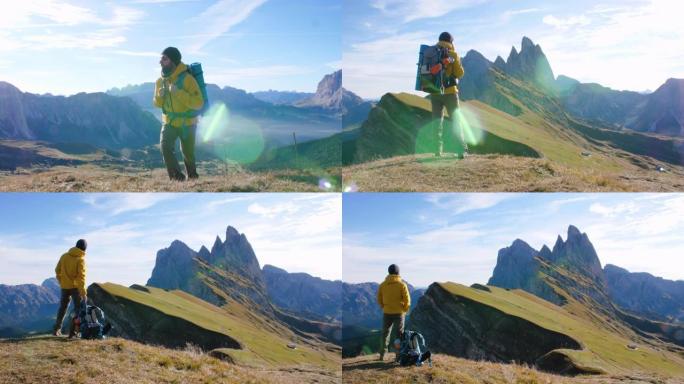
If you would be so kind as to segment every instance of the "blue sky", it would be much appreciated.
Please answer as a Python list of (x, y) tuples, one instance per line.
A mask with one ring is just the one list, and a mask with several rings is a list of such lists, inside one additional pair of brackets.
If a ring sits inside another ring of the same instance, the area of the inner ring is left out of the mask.
[(495, 267), (497, 252), (519, 238), (538, 250), (545, 244), (552, 248), (558, 235), (566, 240), (568, 225), (574, 225), (589, 236), (603, 265), (614, 264), (633, 272), (646, 272), (669, 279), (684, 281), (684, 194), (613, 194), (609, 193), (591, 194), (509, 194), (505, 193), (451, 194), (363, 194), (343, 195), (343, 280), (347, 282), (383, 281), (390, 263), (399, 263), (404, 279), (415, 286), (427, 286), (435, 281), (452, 281), (464, 284), (486, 283)]
[(339, 194), (268, 194), (199, 194), (132, 193), (128, 194), (104, 193), (100, 194), (4, 193), (0, 197), (0, 268), (0, 284), (40, 283), (46, 278), (54, 276), (54, 268), (60, 256), (83, 237), (88, 241), (87, 260), (87, 283), (108, 281), (121, 284), (146, 283), (152, 272), (157, 250), (168, 247), (174, 239), (181, 240), (197, 252), (202, 244), (210, 248), (218, 234), (224, 242), (227, 225), (231, 225), (246, 236), (252, 246), (261, 265), (271, 264), (292, 272), (304, 272), (327, 279), (341, 279), (341, 198)]
[(668, 0), (576, 0), (568, 2), (529, 0), (507, 1), (499, 0), (345, 0), (343, 23), (343, 62), (345, 87), (365, 98), (378, 98), (387, 92), (413, 92), (419, 44), (434, 44), (442, 31), (451, 31), (458, 54), (465, 55), (469, 49), (476, 49), (493, 62), (498, 54), (506, 59), (513, 45), (519, 50), (522, 37), (527, 36), (542, 47), (549, 60), (555, 75), (564, 74), (584, 82), (596, 82), (613, 88), (638, 91), (655, 90), (669, 78), (684, 78), (684, 52), (681, 48), (684, 37), (684, 30), (681, 26), (681, 16), (684, 12), (684, 3)]
[(223, 86), (227, 85), (251, 91), (272, 89), (283, 90), (314, 91), (318, 82), (324, 75), (340, 68), (341, 60), (341, 18), (342, 0), (145, 0), (111, 1), (77, 0), (32, 0), (15, 2), (10, 6), (5, 6), (0, 16), (0, 81), (10, 82), (24, 91), (35, 93), (72, 94), (79, 92), (103, 91), (110, 88), (153, 81), (158, 77), (160, 52), (168, 46), (177, 46), (181, 51), (184, 63), (201, 62), (205, 71), (205, 81)]

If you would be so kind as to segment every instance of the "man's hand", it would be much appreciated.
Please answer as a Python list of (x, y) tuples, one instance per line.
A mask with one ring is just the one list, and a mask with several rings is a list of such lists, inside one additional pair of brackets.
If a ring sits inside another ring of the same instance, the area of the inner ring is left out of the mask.
[(160, 98), (164, 98), (166, 91), (164, 86), (161, 86), (158, 91), (157, 93), (157, 97)]

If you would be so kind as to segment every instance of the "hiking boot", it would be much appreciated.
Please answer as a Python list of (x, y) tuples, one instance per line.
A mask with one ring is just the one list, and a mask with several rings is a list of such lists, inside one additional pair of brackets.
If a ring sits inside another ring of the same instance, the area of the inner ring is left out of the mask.
[(57, 329), (52, 332), (53, 337), (54, 336), (58, 336), (56, 337), (62, 336), (62, 333), (60, 329)]
[(461, 160), (465, 158), (465, 153), (457, 153), (456, 155), (457, 159), (460, 159)]
[(379, 361), (384, 361), (384, 354), (381, 353), (379, 356), (379, 360), (378, 358)]

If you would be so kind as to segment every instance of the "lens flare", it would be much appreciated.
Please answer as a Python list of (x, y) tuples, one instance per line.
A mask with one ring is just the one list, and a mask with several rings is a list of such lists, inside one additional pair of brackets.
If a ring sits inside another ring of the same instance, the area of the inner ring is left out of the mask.
[[(462, 151), (461, 141), (465, 143), (469, 146), (477, 146), (483, 142), (486, 134), (486, 132), (482, 127), (476, 111), (471, 107), (463, 102), (460, 107), (456, 110), (452, 119), (444, 118), (442, 122), (442, 128), (441, 139), (443, 152), (458, 152)], [(414, 150), (416, 154), (423, 153), (431, 153), (436, 152), (440, 138), (438, 134), (439, 121), (432, 121), (419, 128), (416, 137), (415, 147)]]
[(462, 137), (466, 144), (475, 146), (482, 143), (484, 138), (485, 132), (481, 126), (476, 112), (466, 105), (462, 105), (459, 109), (457, 109), (454, 117), (452, 120), (452, 133), (457, 136), (459, 127), (463, 135)]
[(320, 178), (318, 183), (319, 189), (326, 191), (328, 191), (332, 189), (333, 187), (333, 183), (329, 180), (325, 178)]
[(198, 125), (198, 134), (201, 138), (201, 142), (213, 152), (215, 156), (227, 163), (249, 164), (259, 158), (264, 150), (264, 140), (261, 127), (254, 121), (245, 117), (231, 114), (227, 106), (220, 102), (214, 104), (200, 121)]
[(356, 183), (355, 182), (351, 182), (351, 183), (345, 186), (343, 191), (349, 193), (358, 192), (358, 187)]

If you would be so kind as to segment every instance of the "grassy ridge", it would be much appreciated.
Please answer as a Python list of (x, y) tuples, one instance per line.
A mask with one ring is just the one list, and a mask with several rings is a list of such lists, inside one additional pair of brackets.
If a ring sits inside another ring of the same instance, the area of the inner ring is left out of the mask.
[[(525, 319), (547, 329), (564, 334), (577, 340), (583, 345), (584, 349), (580, 351), (556, 350), (568, 357), (577, 365), (592, 370), (616, 374), (637, 371), (672, 375), (673, 376), (684, 376), (684, 359), (676, 354), (658, 350), (638, 340), (631, 339), (601, 327), (593, 321), (570, 313), (563, 308), (554, 305), (526, 292), (518, 290), (507, 290), (495, 287), (489, 287), (491, 292), (470, 288), (459, 284), (447, 282), (439, 285), (452, 294), (470, 299), (495, 308), (505, 313)], [(636, 345), (637, 349), (629, 349), (627, 345)]]
[(111, 283), (99, 284), (106, 292), (156, 309), (166, 314), (184, 319), (209, 330), (227, 335), (237, 340), (245, 347), (241, 350), (229, 350), (230, 357), (237, 363), (242, 365), (273, 366), (304, 365), (313, 366), (332, 370), (339, 369), (339, 356), (322, 348), (317, 350), (305, 345), (298, 344), (297, 349), (291, 349), (286, 346), (293, 340), (287, 339), (288, 333), (271, 332), (260, 323), (245, 315), (249, 310), (245, 308), (239, 308), (239, 304), (234, 302), (230, 304), (230, 311), (219, 308), (195, 298), (191, 300), (186, 293), (177, 291), (168, 291), (151, 287), (146, 287), (149, 293)]

